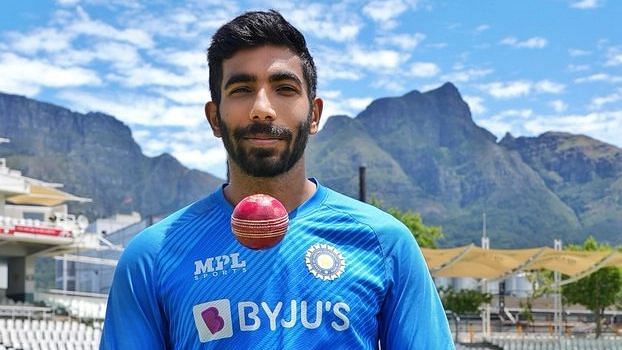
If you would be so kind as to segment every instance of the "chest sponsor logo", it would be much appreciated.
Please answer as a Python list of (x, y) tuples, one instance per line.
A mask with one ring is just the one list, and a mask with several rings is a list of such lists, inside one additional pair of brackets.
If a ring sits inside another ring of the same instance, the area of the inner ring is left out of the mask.
[(230, 301), (226, 299), (221, 299), (193, 306), (193, 313), (194, 319), (199, 335), (200, 340), (202, 343), (214, 340), (231, 337), (233, 335), (233, 331), (231, 317)]
[[(304, 300), (292, 300), (288, 302), (281, 301), (270, 304), (266, 302), (241, 301), (232, 307), (229, 299), (221, 299), (200, 304), (193, 306), (193, 314), (200, 341), (204, 343), (214, 340), (232, 337), (235, 332), (251, 332), (263, 329), (275, 331), (279, 328), (288, 329), (298, 325), (308, 329), (317, 329), (327, 322), (334, 331), (340, 332), (349, 329), (350, 325), (348, 314), (351, 310), (349, 305), (344, 302), (319, 301), (311, 302)], [(232, 323), (232, 312), (237, 312), (237, 325)]]
[(247, 265), (245, 260), (241, 258), (239, 253), (231, 253), (231, 254), (212, 257), (209, 257), (204, 260), (198, 260), (194, 261), (194, 280), (197, 280), (222, 276), (230, 274), (245, 273)]

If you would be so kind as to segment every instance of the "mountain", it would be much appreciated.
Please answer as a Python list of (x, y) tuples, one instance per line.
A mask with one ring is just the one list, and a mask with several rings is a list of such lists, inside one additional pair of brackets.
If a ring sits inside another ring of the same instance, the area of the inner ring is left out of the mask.
[(609, 240), (608, 232), (617, 235), (619, 243), (622, 232), (622, 149), (602, 142), (586, 136), (557, 132), (548, 132), (536, 137), (523, 137), (515, 138), (509, 133), (501, 140), (500, 144), (510, 150), (518, 152), (523, 160), (541, 176), (547, 185), (574, 211), (582, 226), (584, 232), (592, 234), (599, 240)]
[[(560, 238), (566, 243), (583, 241), (588, 234), (593, 234), (600, 240), (620, 245), (622, 240), (622, 149), (584, 136), (550, 132), (536, 137), (515, 137), (508, 135), (498, 142), (493, 134), (474, 123), (469, 108), (454, 85), (447, 83), (437, 89), (423, 93), (416, 91), (401, 96), (375, 100), (355, 118), (336, 116), (329, 119), (323, 129), (310, 139), (306, 159), (309, 176), (317, 177), (322, 183), (353, 197), (358, 197), (358, 167), (365, 164), (367, 170), (367, 198), (376, 197), (385, 206), (420, 212), (426, 224), (442, 225), (445, 236), (440, 245), (447, 246), (479, 242), (482, 230), (482, 214), (486, 213), (487, 231), (493, 247), (527, 247), (552, 244), (553, 238)], [(152, 158), (144, 155), (134, 140), (128, 127), (113, 117), (99, 113), (79, 114), (60, 107), (13, 95), (0, 94), (0, 136), (11, 138), (11, 143), (0, 146), (0, 157), (8, 158), (9, 166), (23, 171), (25, 175), (49, 181), (65, 183), (69, 192), (94, 199), (93, 203), (72, 206), (74, 211), (86, 213), (93, 217), (134, 210), (144, 215), (167, 213), (205, 195), (224, 181), (204, 172), (187, 169), (168, 153)]]
[[(494, 135), (474, 123), (467, 105), (453, 84), (447, 83), (437, 89), (424, 93), (414, 91), (403, 96), (376, 100), (355, 118), (341, 117), (329, 119), (324, 128), (311, 142), (307, 162), (310, 174), (316, 174), (326, 184), (353, 197), (358, 195), (358, 168), (361, 163), (367, 166), (367, 197), (374, 196), (382, 200), (385, 206), (420, 212), (426, 223), (442, 225), (445, 236), (442, 245), (453, 245), (479, 241), (482, 230), (482, 214), (486, 212), (488, 233), (493, 246), (506, 247), (550, 245), (554, 238), (561, 238), (565, 242), (581, 242), (586, 234), (598, 229), (600, 238), (613, 242), (621, 243), (619, 219), (622, 206), (619, 197), (609, 195), (608, 188), (620, 188), (621, 175), (609, 168), (622, 166), (620, 159), (607, 154), (615, 154), (617, 148), (588, 147), (583, 151), (611, 161), (612, 166), (598, 161), (592, 166), (607, 173), (610, 185), (598, 184), (601, 177), (593, 177), (584, 184), (570, 181), (560, 177), (558, 186), (554, 186), (539, 168), (505, 142), (497, 143)], [(573, 200), (578, 194), (591, 187), (601, 189), (600, 195), (583, 195), (586, 211), (582, 211)], [(541, 162), (548, 161), (551, 154), (542, 154)], [(577, 163), (575, 171), (579, 174), (582, 164)]]
[(65, 184), (64, 190), (80, 196), (92, 198), (92, 203), (70, 204), (71, 211), (87, 214), (91, 218), (107, 216), (120, 212), (137, 211), (144, 215), (168, 213), (205, 195), (223, 181), (207, 173), (186, 168), (168, 153), (153, 158), (145, 156), (133, 138), (129, 127), (111, 116), (99, 113), (80, 114), (58, 106), (18, 96), (0, 93), (0, 135), (11, 140), (0, 147), (0, 157), (7, 158), (8, 166), (22, 171), (25, 176)]

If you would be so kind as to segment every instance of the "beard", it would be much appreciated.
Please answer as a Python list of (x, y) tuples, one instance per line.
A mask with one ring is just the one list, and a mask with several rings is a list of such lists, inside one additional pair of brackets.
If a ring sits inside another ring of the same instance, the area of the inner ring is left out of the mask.
[[(296, 134), (290, 129), (263, 122), (255, 122), (245, 127), (241, 127), (234, 129), (232, 134), (218, 113), (222, 134), (223, 144), (228, 154), (229, 160), (235, 162), (245, 174), (255, 177), (273, 177), (287, 172), (300, 160), (304, 153), (308, 139), (312, 114), (311, 109), (305, 121), (299, 123)], [(248, 148), (243, 146), (241, 142), (244, 138), (253, 136), (258, 135), (274, 138), (278, 138), (286, 142), (286, 149), (280, 152), (274, 149), (264, 148)]]

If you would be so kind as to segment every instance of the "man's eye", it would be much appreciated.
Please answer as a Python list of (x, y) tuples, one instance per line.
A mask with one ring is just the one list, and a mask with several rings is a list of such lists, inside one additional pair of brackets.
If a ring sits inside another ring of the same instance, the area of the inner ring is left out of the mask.
[(277, 90), (278, 91), (282, 93), (290, 94), (294, 94), (298, 91), (295, 87), (287, 85), (283, 85), (278, 87)]
[(234, 94), (240, 94), (247, 93), (251, 91), (250, 88), (246, 87), (237, 87), (233, 89), (231, 89), (229, 94), (233, 95)]

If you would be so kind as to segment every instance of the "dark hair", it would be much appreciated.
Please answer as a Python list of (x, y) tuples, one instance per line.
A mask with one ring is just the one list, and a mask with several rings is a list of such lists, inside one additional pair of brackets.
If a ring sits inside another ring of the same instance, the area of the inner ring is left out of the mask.
[(221, 93), (220, 89), (223, 77), (223, 71), (222, 64), (224, 60), (232, 57), (240, 50), (267, 45), (283, 46), (288, 48), (298, 55), (302, 62), (303, 75), (307, 85), (308, 95), (310, 102), (314, 99), (316, 94), (317, 76), (314, 61), (307, 48), (305, 39), (301, 32), (284, 19), (281, 14), (274, 10), (266, 11), (247, 12), (237, 17), (224, 25), (214, 34), (208, 51), (209, 83), (212, 100), (219, 106), (221, 98)]

